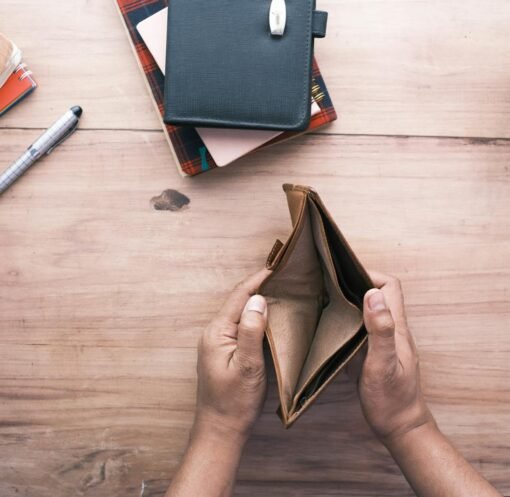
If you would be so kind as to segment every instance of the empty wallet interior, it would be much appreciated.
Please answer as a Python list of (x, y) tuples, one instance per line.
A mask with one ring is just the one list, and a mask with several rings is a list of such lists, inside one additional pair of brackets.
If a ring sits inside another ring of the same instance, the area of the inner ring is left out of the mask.
[(354, 257), (315, 192), (297, 190), (287, 191), (294, 225), (294, 230), (286, 244), (279, 251), (272, 275), (265, 281), (260, 290), (267, 300), (269, 309), (267, 335), (277, 375), (281, 406), (279, 414), (287, 427), (291, 425), (346, 363), (364, 342), (366, 335), (362, 319), (362, 303), (364, 294), (371, 286), (368, 277)]

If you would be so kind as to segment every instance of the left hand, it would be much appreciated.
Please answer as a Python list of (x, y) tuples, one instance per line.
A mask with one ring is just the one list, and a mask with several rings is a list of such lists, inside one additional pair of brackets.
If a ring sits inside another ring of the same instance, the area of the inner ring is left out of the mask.
[(266, 376), (263, 352), (263, 341), (267, 320), (267, 303), (261, 295), (254, 295), (258, 287), (271, 273), (267, 270), (262, 270), (237, 285), (216, 317), (205, 330), (199, 342), (197, 372), (198, 370), (198, 386), (195, 430), (201, 430), (218, 432), (222, 437), (246, 440), (253, 425), (261, 412), (266, 393)]

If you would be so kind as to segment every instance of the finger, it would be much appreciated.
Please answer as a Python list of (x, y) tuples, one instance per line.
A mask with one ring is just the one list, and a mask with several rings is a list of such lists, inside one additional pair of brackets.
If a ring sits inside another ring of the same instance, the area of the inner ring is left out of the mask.
[(241, 359), (249, 364), (258, 363), (263, 363), (263, 342), (267, 321), (267, 304), (265, 299), (260, 295), (255, 295), (249, 299), (242, 313), (238, 328), (237, 351)]
[(403, 293), (401, 284), (398, 278), (374, 271), (375, 272), (370, 271), (369, 274), (375, 286), (383, 291), (388, 306), (391, 310), (392, 315), (396, 325), (396, 329), (397, 333), (408, 336), (409, 332), (407, 322)]
[(239, 323), (243, 311), (249, 298), (256, 293), (258, 289), (271, 273), (271, 271), (267, 269), (263, 269), (237, 284), (223, 305), (219, 313), (220, 317), (234, 323)]
[(372, 289), (367, 292), (364, 299), (364, 320), (366, 328), (368, 332), (368, 349), (366, 362), (377, 371), (392, 371), (398, 364), (398, 358), (396, 350), (395, 337), (395, 325), (383, 292), (377, 289)]
[(390, 275), (388, 275), (378, 271), (374, 271), (370, 270), (368, 273), (372, 281), (376, 288), (381, 288), (390, 282), (394, 277)]

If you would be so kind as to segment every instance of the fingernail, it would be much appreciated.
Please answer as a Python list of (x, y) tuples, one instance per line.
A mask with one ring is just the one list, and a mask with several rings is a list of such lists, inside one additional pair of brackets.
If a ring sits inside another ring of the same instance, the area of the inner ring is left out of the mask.
[(260, 295), (255, 295), (251, 297), (250, 298), (247, 303), (246, 308), (247, 311), (254, 311), (263, 314), (265, 313), (267, 305), (264, 297)]
[(385, 298), (383, 292), (379, 290), (374, 290), (369, 296), (368, 300), (368, 304), (371, 311), (375, 311), (377, 312), (382, 311), (387, 309)]

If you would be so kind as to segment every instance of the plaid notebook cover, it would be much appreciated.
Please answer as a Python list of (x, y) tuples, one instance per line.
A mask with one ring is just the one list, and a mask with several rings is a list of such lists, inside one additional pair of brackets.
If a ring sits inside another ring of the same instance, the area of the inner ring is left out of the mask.
[[(154, 100), (159, 110), (162, 123), (183, 174), (193, 176), (217, 167), (214, 161), (197, 132), (191, 127), (166, 125), (162, 120), (163, 113), (164, 77), (136, 29), (137, 24), (168, 6), (168, 0), (114, 0), (116, 1), (140, 63), (146, 76), (148, 85), (153, 95)], [(335, 120), (337, 116), (325, 84), (315, 59), (313, 65), (313, 75), (315, 82), (320, 88), (320, 102), (321, 112), (312, 117), (308, 131), (316, 129)], [(273, 144), (293, 137), (301, 133), (286, 132), (268, 143)]]

